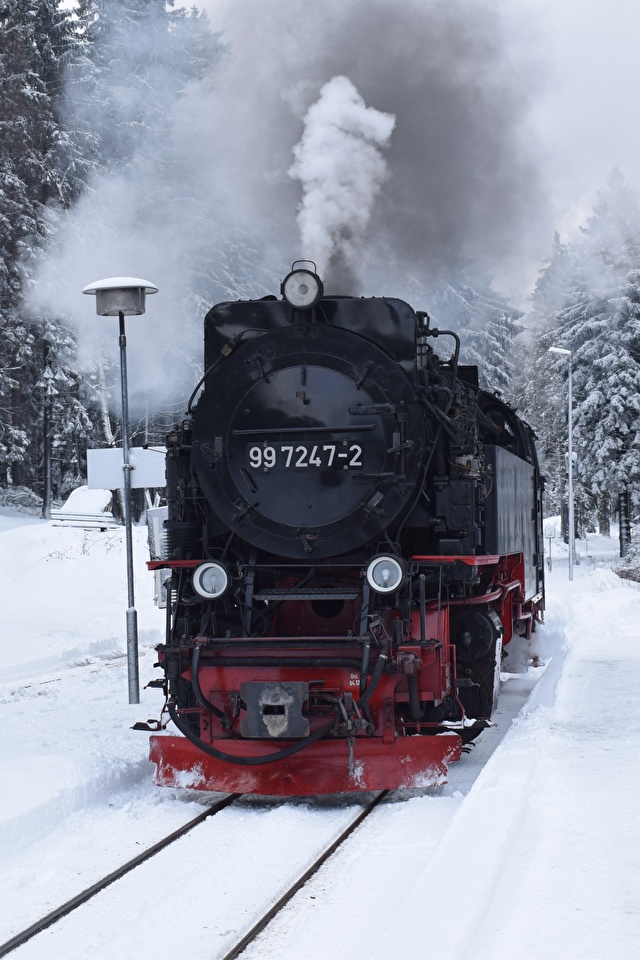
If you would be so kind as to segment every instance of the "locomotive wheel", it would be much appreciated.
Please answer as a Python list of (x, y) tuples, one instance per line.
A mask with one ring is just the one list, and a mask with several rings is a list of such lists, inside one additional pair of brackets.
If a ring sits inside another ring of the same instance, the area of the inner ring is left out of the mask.
[(474, 608), (454, 609), (451, 615), (451, 635), (456, 647), (457, 675), (459, 682), (459, 697), (464, 707), (466, 715), (471, 718), (490, 718), (496, 707), (500, 688), (501, 644), (502, 625), (495, 611)]

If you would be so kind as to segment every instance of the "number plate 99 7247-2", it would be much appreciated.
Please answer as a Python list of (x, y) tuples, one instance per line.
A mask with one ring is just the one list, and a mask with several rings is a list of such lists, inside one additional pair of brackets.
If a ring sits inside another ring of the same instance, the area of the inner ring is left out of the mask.
[(328, 468), (361, 469), (365, 466), (362, 457), (363, 451), (361, 445), (354, 443), (330, 443), (326, 444), (297, 444), (251, 445), (248, 449), (248, 459), (250, 468), (267, 470), (277, 467), (288, 469)]

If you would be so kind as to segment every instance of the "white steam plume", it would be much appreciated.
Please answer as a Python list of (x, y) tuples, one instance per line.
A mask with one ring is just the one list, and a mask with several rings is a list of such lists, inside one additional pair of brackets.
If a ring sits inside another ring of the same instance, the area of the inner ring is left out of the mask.
[(335, 76), (322, 87), (319, 98), (306, 113), (304, 134), (293, 150), (295, 160), (288, 172), (291, 177), (300, 181), (303, 187), (303, 197), (297, 215), (303, 251), (315, 261), (321, 273), (326, 274), (332, 264), (334, 272), (353, 274), (364, 237), (371, 218), (374, 202), (387, 175), (387, 165), (379, 149), (387, 146), (395, 125), (395, 116), (367, 106), (353, 83), (346, 76)]

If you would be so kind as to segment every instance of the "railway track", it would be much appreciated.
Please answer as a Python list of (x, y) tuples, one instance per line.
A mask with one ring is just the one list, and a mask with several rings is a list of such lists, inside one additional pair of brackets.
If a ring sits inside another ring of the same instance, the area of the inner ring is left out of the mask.
[[(206, 820), (241, 798), (239, 794), (231, 794), (209, 806), (206, 810), (81, 892), (2, 944), (0, 944), (0, 958), (5, 957), (65, 917), (69, 916), (98, 894), (196, 828)], [(278, 914), (292, 898), (373, 811), (390, 791), (384, 791), (377, 794), (352, 820), (312, 863), (264, 913), (224, 956), (224, 960), (235, 960)]]
[[(260, 936), (279, 939), (281, 927), (290, 925), (291, 899), (304, 887), (316, 915), (332, 911), (330, 891), (342, 881), (334, 876), (328, 885), (320, 868), (388, 794), (383, 792), (370, 801), (362, 795), (357, 811), (337, 800), (328, 819), (323, 813), (323, 805), (302, 802), (264, 803), (247, 796), (231, 795), (214, 804), (112, 872), (0, 945), (0, 959), (31, 940), (24, 957), (67, 956), (73, 960), (75, 945), (88, 937), (102, 959), (135, 954), (122, 952), (122, 941), (140, 932), (135, 956), (144, 956), (154, 937), (165, 947), (173, 937), (174, 949), (185, 942), (185, 916), (197, 917), (196, 929), (191, 919), (188, 932), (189, 950), (228, 960), (240, 956)], [(417, 823), (420, 837), (420, 862), (437, 848), (449, 822), (496, 747), (503, 732), (528, 696), (524, 689), (500, 698), (500, 725), (485, 732), (472, 753), (450, 769), (450, 781), (418, 815), (410, 803), (391, 804), (385, 822), (385, 869), (389, 867), (390, 849), (397, 860), (396, 872), (406, 871), (417, 855), (414, 849)], [(157, 889), (169, 875), (172, 879), (172, 912), (161, 919), (157, 933), (144, 923), (151, 917), (160, 920), (145, 892)], [(196, 890), (192, 885), (194, 870), (201, 871), (207, 864), (213, 867)], [(120, 930), (99, 926), (104, 917), (121, 916)], [(372, 897), (374, 919), (383, 909), (374, 890)], [(352, 842), (367, 846), (367, 833), (358, 833)], [(226, 808), (230, 808), (205, 829), (204, 821)], [(337, 854), (350, 857), (351, 842)], [(297, 844), (287, 843), (293, 828)], [(185, 845), (173, 842), (184, 836)]]
[(200, 814), (180, 827), (92, 885), (11, 938), (0, 946), (0, 958), (6, 956), (61, 919), (67, 916), (112, 884), (188, 833), (200, 824), (238, 799), (239, 795), (231, 794), (213, 804)]
[(3, 675), (0, 681), (0, 704), (15, 702), (17, 698), (38, 697), (42, 696), (42, 688), (58, 684), (84, 676), (89, 673), (119, 667), (126, 663), (126, 654), (110, 653), (103, 656), (88, 656), (56, 668), (43, 667), (42, 672), (27, 680), (22, 678), (19, 672), (15, 676), (11, 676), (11, 670), (5, 671), (9, 676)]
[(267, 926), (282, 910), (299, 890), (317, 873), (322, 866), (372, 812), (381, 800), (388, 795), (390, 791), (381, 791), (371, 802), (367, 804), (359, 814), (340, 834), (316, 859), (308, 868), (264, 914), (238, 942), (223, 956), (222, 960), (236, 960), (250, 943), (252, 943)]

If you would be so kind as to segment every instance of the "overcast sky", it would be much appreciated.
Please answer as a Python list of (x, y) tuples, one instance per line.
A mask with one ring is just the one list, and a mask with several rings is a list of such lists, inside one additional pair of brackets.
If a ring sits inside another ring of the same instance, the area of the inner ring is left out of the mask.
[(540, 92), (534, 114), (544, 152), (541, 161), (553, 203), (553, 212), (562, 233), (569, 233), (591, 208), (596, 191), (602, 187), (610, 170), (617, 165), (637, 190), (640, 185), (640, 105), (639, 92), (640, 56), (640, 3), (635, 0), (507, 0), (511, 5), (529, 7), (540, 32), (537, 38), (542, 64), (547, 64), (548, 74), (545, 88)]

